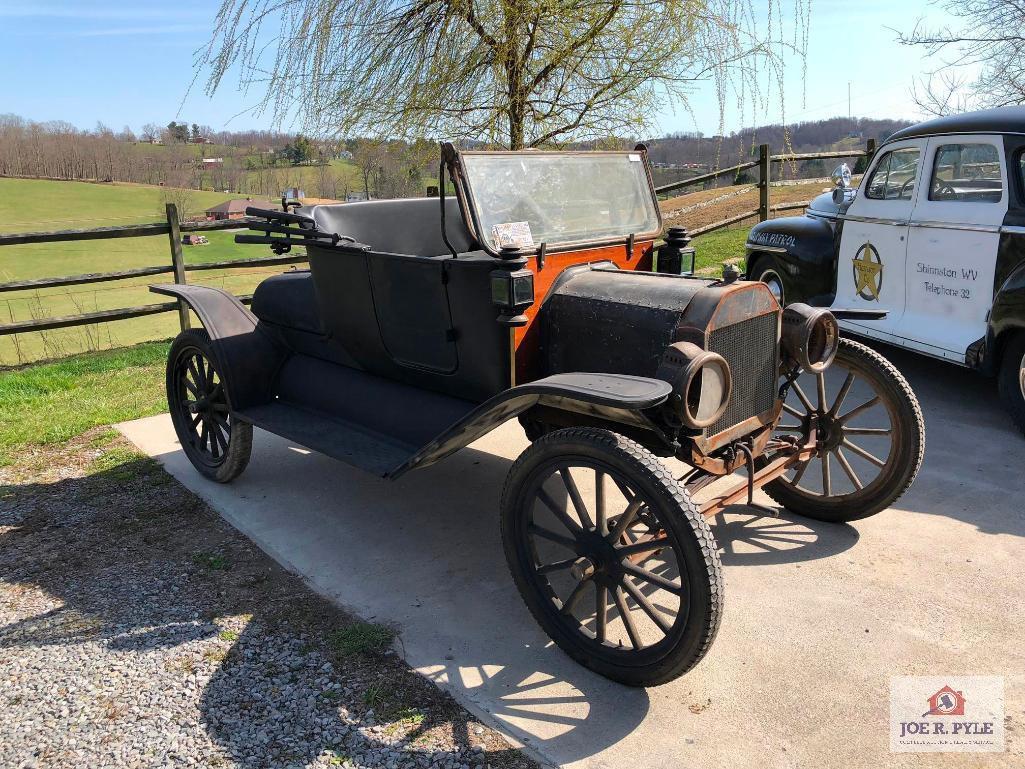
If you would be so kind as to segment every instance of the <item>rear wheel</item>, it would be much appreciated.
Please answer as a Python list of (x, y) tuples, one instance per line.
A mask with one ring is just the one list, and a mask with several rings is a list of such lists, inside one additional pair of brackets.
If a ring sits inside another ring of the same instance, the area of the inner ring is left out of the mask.
[(531, 613), (556, 644), (575, 660), (602, 675), (630, 686), (659, 685), (684, 674), (705, 655), (714, 637), (722, 611), (723, 583), (716, 543), (706, 522), (664, 465), (643, 447), (613, 432), (595, 428), (558, 429), (539, 438), (518, 459), (509, 474), (502, 496), (502, 533), (506, 556), (513, 578)]
[(864, 345), (842, 338), (833, 365), (820, 374), (805, 372), (791, 385), (777, 432), (805, 437), (814, 429), (818, 450), (813, 458), (790, 469), (786, 474), (764, 486), (766, 493), (785, 508), (810, 518), (833, 522), (844, 522), (868, 517), (892, 505), (912, 483), (923, 461), (925, 444), (923, 416), (916, 398), (906, 380), (884, 357)]
[(228, 482), (243, 472), (250, 459), (252, 440), (252, 426), (233, 418), (221, 371), (206, 330), (191, 329), (183, 332), (173, 342), (169, 355), (166, 373), (166, 386), (170, 413), (180, 445), (196, 469), (206, 477), (219, 482)]
[(1001, 364), (998, 385), (1000, 395), (1004, 406), (1020, 430), (1025, 431), (1025, 331), (1018, 331), (1006, 347)]

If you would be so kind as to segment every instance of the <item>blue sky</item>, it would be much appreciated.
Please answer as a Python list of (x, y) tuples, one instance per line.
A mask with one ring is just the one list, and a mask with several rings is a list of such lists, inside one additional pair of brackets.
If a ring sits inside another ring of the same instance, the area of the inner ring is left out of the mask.
[[(62, 119), (88, 129), (99, 120), (117, 130), (127, 124), (135, 130), (149, 121), (162, 125), (174, 119), (231, 129), (270, 128), (270, 117), (243, 114), (257, 102), (257, 93), (241, 94), (230, 79), (212, 99), (204, 95), (201, 82), (186, 96), (193, 77), (193, 52), (207, 41), (218, 0), (176, 0), (170, 3), (141, 0), (0, 0), (0, 28), (6, 33), (0, 52), (0, 110), (36, 120)], [(910, 30), (921, 16), (932, 26), (944, 25), (948, 18), (926, 0), (813, 0), (806, 80), (802, 83), (800, 62), (789, 60), (784, 83), (787, 122), (847, 115), (847, 87), (851, 81), (852, 111), (856, 116), (918, 118), (919, 114), (908, 95), (913, 81), (937, 63), (923, 60), (920, 51), (896, 45), (892, 28)], [(699, 84), (691, 98), (692, 114), (668, 108), (659, 118), (659, 132), (699, 129), (707, 134), (718, 132), (719, 118), (713, 87)], [(778, 122), (781, 118), (778, 95), (772, 94), (772, 106), (756, 115), (741, 115), (728, 105), (725, 122), (727, 132), (753, 123)], [(785, 12), (792, 8), (791, 0), (780, 0)]]

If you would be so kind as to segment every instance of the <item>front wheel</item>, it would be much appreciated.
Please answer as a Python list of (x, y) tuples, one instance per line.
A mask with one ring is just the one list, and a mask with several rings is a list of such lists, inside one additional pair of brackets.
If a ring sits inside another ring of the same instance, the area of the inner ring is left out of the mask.
[(835, 360), (827, 370), (819, 374), (805, 372), (791, 385), (777, 432), (800, 435), (803, 442), (813, 430), (818, 450), (814, 456), (763, 487), (766, 493), (783, 507), (806, 517), (829, 522), (845, 522), (868, 517), (892, 505), (913, 482), (923, 462), (925, 445), (924, 422), (918, 401), (904, 377), (879, 353), (849, 339), (841, 339)]
[(171, 346), (166, 371), (166, 387), (170, 414), (180, 444), (186, 455), (199, 472), (211, 480), (226, 483), (241, 474), (249, 462), (252, 442), (252, 425), (234, 419), (223, 380), (223, 375), (206, 330), (190, 329), (178, 335)]
[(998, 388), (1004, 406), (1020, 430), (1025, 433), (1025, 331), (1018, 331), (1007, 346), (1004, 353), (999, 374)]
[(643, 447), (611, 431), (594, 428), (567, 428), (541, 435), (518, 459), (509, 473), (502, 496), (502, 537), (507, 561), (516, 584), (531, 613), (555, 643), (577, 662), (608, 678), (633, 686), (659, 685), (682, 675), (700, 661), (709, 648), (718, 627), (723, 605), (723, 581), (716, 543), (707, 523), (665, 466)]
[(768, 257), (763, 256), (756, 259), (749, 273), (748, 279), (765, 283), (782, 308), (785, 305), (785, 292), (781, 278), (772, 259)]

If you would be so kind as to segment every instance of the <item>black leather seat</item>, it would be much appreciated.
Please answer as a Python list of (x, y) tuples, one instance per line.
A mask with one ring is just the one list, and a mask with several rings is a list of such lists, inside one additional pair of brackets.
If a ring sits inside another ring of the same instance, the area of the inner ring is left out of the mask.
[[(422, 256), (447, 256), (451, 254), (442, 234), (439, 199), (435, 198), (408, 198), (339, 204), (321, 205), (297, 211), (313, 217), (319, 229), (351, 237), (357, 241), (369, 245), (374, 252)], [(479, 248), (465, 225), (456, 199), (449, 197), (446, 201), (446, 232), (450, 242), (457, 253), (465, 253)]]
[(313, 280), (309, 270), (296, 270), (267, 278), (258, 285), (254, 293), (251, 308), (253, 313), (261, 320), (267, 323), (319, 334), (324, 333), (318, 316)]

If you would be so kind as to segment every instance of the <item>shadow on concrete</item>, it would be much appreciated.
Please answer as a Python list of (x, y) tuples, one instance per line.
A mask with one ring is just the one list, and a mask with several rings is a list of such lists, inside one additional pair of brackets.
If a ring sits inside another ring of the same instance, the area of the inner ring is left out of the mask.
[(830, 557), (848, 550), (859, 541), (858, 531), (850, 525), (820, 522), (805, 518), (781, 509), (778, 517), (767, 516), (741, 505), (735, 505), (711, 519), (710, 524), (721, 549), (720, 555), (724, 565), (753, 566), (807, 561)]

